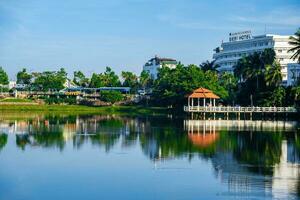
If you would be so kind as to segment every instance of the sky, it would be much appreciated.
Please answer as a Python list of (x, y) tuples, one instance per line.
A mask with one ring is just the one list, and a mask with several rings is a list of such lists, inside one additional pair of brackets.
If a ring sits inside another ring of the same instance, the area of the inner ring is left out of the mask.
[(227, 0), (111, 0), (6, 0), (0, 0), (0, 64), (9, 75), (11, 80), (15, 79), (16, 73), (25, 67), (29, 72), (36, 71), (57, 70), (63, 66), (71, 77), (74, 70), (80, 70), (89, 75), (103, 72), (106, 66), (112, 67), (118, 74), (122, 71), (129, 71), (140, 73), (145, 62), (155, 56), (175, 58), (185, 64), (199, 64), (204, 61), (212, 59), (213, 49), (220, 45), (222, 41), (228, 41), (228, 32), (251, 30), (253, 35), (268, 33), (289, 35), (294, 33), (300, 26), (300, 0), (249, 0), (245, 1)]

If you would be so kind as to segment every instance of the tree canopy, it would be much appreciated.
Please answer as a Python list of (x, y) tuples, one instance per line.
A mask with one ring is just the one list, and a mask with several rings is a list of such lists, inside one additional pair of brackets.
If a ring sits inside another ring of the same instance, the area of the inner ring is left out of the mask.
[(87, 87), (89, 84), (89, 79), (82, 73), (84, 72), (78, 71), (74, 71), (73, 76), (73, 82), (78, 86)]
[(289, 44), (293, 46), (290, 50), (289, 48), (289, 52), (293, 52), (293, 54), (291, 58), (292, 59), (297, 60), (298, 63), (300, 63), (300, 27), (295, 34), (295, 36), (291, 36), (290, 39)]
[(35, 78), (33, 84), (34, 88), (37, 89), (45, 91), (49, 91), (50, 90), (54, 91), (58, 91), (64, 88), (64, 85), (67, 79), (67, 74), (63, 67), (58, 71), (47, 71), (40, 73), (35, 73)]
[(204, 71), (217, 71), (215, 72), (219, 71), (217, 70), (220, 66), (217, 64), (215, 64), (215, 60), (211, 61), (211, 62), (207, 60), (206, 62), (202, 62), (200, 65), (200, 68)]
[(136, 91), (138, 87), (138, 79), (137, 75), (136, 75), (132, 72), (126, 71), (122, 71), (121, 75), (123, 79), (124, 80), (122, 85), (125, 87), (131, 87), (132, 92), (133, 91)]
[[(235, 76), (239, 79), (237, 94), (236, 98), (238, 103), (242, 105), (264, 105), (273, 106), (281, 104), (277, 99), (283, 99), (284, 92), (282, 92), (282, 88), (278, 88), (282, 81), (281, 66), (275, 60), (275, 53), (273, 49), (266, 49), (260, 53), (256, 52), (240, 59), (234, 67), (234, 72)], [(276, 92), (272, 92), (276, 89)]]
[(99, 87), (114, 87), (121, 86), (121, 83), (119, 79), (118, 75), (115, 74), (115, 73), (110, 67), (106, 67), (106, 71), (103, 73), (98, 74), (94, 73), (93, 74), (90, 83), (90, 87), (98, 88)]
[(32, 76), (31, 74), (27, 72), (26, 68), (23, 68), (22, 70), (17, 73), (17, 83), (20, 84), (30, 84), (31, 82)]
[(7, 73), (6, 73), (2, 67), (0, 67), (0, 84), (3, 85), (7, 85), (9, 82)]
[(142, 87), (140, 88), (145, 89), (151, 87), (153, 84), (153, 79), (151, 79), (150, 74), (146, 71), (143, 70), (140, 75), (139, 82), (139, 87)]
[(222, 98), (228, 98), (228, 93), (225, 88), (220, 85), (218, 80), (218, 76), (216, 72), (210, 71), (205, 72), (195, 65), (184, 66), (179, 64), (173, 69), (166, 67), (162, 67), (159, 71), (157, 80), (155, 80), (153, 90), (153, 97), (156, 102), (161, 105), (181, 105), (186, 103), (186, 95), (190, 93), (194, 90), (200, 87), (203, 87), (211, 90)]

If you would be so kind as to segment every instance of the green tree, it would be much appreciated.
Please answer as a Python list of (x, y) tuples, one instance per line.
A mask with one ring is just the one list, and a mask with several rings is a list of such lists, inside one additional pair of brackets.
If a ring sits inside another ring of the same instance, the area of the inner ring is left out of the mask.
[(127, 71), (122, 71), (121, 75), (124, 80), (123, 82), (123, 86), (126, 87), (131, 87), (131, 91), (136, 91), (138, 86), (138, 78), (134, 73)]
[(90, 87), (95, 88), (99, 87), (103, 87), (103, 84), (98, 74), (94, 73), (93, 72), (89, 86)]
[(150, 74), (146, 71), (143, 70), (140, 75), (139, 80), (139, 84), (141, 88), (145, 89), (151, 87), (153, 83), (153, 81), (150, 76)]
[(8, 75), (7, 74), (1, 66), (0, 69), (0, 84), (3, 85), (7, 85), (9, 83), (8, 79)]
[(266, 92), (264, 95), (264, 98), (260, 99), (259, 101), (261, 105), (266, 106), (283, 106), (284, 101), (286, 94), (285, 89), (282, 87), (275, 87), (271, 92), (271, 90)]
[(121, 86), (121, 84), (118, 75), (115, 74), (115, 73), (110, 67), (106, 67), (106, 71), (103, 73), (98, 74), (94, 73), (93, 73), (90, 84), (90, 87), (96, 87), (94, 88), (103, 87), (114, 87)]
[(221, 67), (217, 64), (215, 64), (215, 60), (211, 61), (211, 62), (207, 60), (208, 61), (203, 62), (200, 64), (200, 68), (204, 71), (216, 71), (216, 72), (218, 71), (217, 68)]
[[(273, 90), (280, 85), (282, 79), (281, 74), (281, 69), (279, 64), (275, 62), (275, 54), (274, 50), (270, 49), (266, 49), (260, 53), (256, 52), (240, 59), (234, 67), (234, 74), (237, 79), (239, 79), (237, 92), (236, 93), (236, 100), (239, 104), (246, 105), (260, 105), (273, 104), (275, 100), (271, 100), (268, 98)], [(271, 96), (277, 99), (277, 96)], [(267, 98), (270, 102), (266, 102)]]
[(106, 67), (106, 71), (104, 73), (104, 77), (103, 75), (104, 81), (104, 85), (110, 87), (114, 87), (119, 86), (121, 85), (118, 75), (116, 75), (114, 71), (111, 71), (113, 70), (109, 67)]
[(237, 64), (233, 66), (233, 71), (235, 76), (239, 81), (240, 82), (241, 82), (246, 79), (245, 75), (246, 75), (245, 71), (247, 67), (246, 68), (247, 64), (248, 61), (246, 57), (242, 57), (242, 58), (238, 60)]
[(66, 71), (62, 68), (58, 71), (47, 71), (40, 73), (34, 73), (35, 79), (32, 85), (36, 90), (49, 91), (49, 90), (56, 91), (60, 90), (64, 88), (64, 85), (67, 79), (67, 75)]
[(118, 91), (103, 91), (101, 92), (101, 96), (100, 98), (102, 101), (109, 102), (113, 104), (116, 102), (123, 100), (123, 95)]
[(73, 82), (78, 86), (87, 87), (89, 84), (89, 79), (80, 71), (74, 71), (73, 78)]
[(219, 77), (219, 84), (227, 90), (229, 95), (227, 99), (224, 99), (228, 102), (226, 103), (232, 104), (230, 103), (234, 104), (235, 98), (236, 95), (235, 95), (237, 88), (238, 81), (236, 77), (232, 73), (228, 72), (223, 72)]
[(278, 87), (282, 82), (282, 78), (281, 67), (279, 63), (275, 61), (274, 61), (272, 65), (268, 64), (266, 65), (265, 70), (265, 78), (266, 84), (267, 86), (271, 86)]
[(155, 81), (153, 91), (153, 100), (157, 103), (161, 105), (170, 105), (174, 106), (178, 105), (182, 105), (186, 103), (186, 95), (190, 93), (194, 90), (200, 87), (203, 87), (211, 90), (221, 97), (226, 98), (228, 97), (228, 93), (225, 88), (220, 85), (218, 81), (218, 76), (216, 72), (210, 71), (205, 72), (195, 65), (191, 65), (187, 66), (177, 65), (177, 67), (173, 69), (167, 67), (163, 67), (159, 70), (158, 77)]
[(295, 36), (291, 36), (290, 39), (289, 44), (293, 46), (292, 48), (287, 51), (289, 52), (294, 52), (294, 53), (291, 58), (291, 59), (296, 60), (297, 60), (299, 64), (300, 62), (300, 27), (297, 32), (296, 31)]
[(31, 82), (32, 76), (31, 74), (27, 72), (26, 68), (23, 68), (22, 70), (17, 73), (17, 83), (20, 84), (30, 84)]
[(300, 85), (293, 87), (292, 90), (292, 96), (294, 97), (293, 102), (294, 100), (294, 105), (300, 105)]

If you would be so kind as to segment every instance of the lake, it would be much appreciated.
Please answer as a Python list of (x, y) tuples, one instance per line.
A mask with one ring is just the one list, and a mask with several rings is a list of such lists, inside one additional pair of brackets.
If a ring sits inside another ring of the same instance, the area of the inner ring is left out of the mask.
[(62, 115), (31, 113), (1, 113), (0, 121), (0, 199), (15, 200), (31, 199), (35, 200), (82, 199), (298, 199), (300, 192), (300, 141), (298, 123), (294, 121), (254, 120), (193, 120), (168, 116), (130, 117), (114, 115)]

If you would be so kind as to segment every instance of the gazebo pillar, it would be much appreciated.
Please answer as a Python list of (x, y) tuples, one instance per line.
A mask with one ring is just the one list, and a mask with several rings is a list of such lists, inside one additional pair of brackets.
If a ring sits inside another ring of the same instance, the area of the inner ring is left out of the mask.
[(215, 106), (215, 99), (213, 100), (214, 102), (214, 108)]
[(198, 102), (198, 112), (200, 109), (200, 103), (199, 98), (197, 98)]
[(210, 106), (212, 106), (212, 99), (210, 97)]

